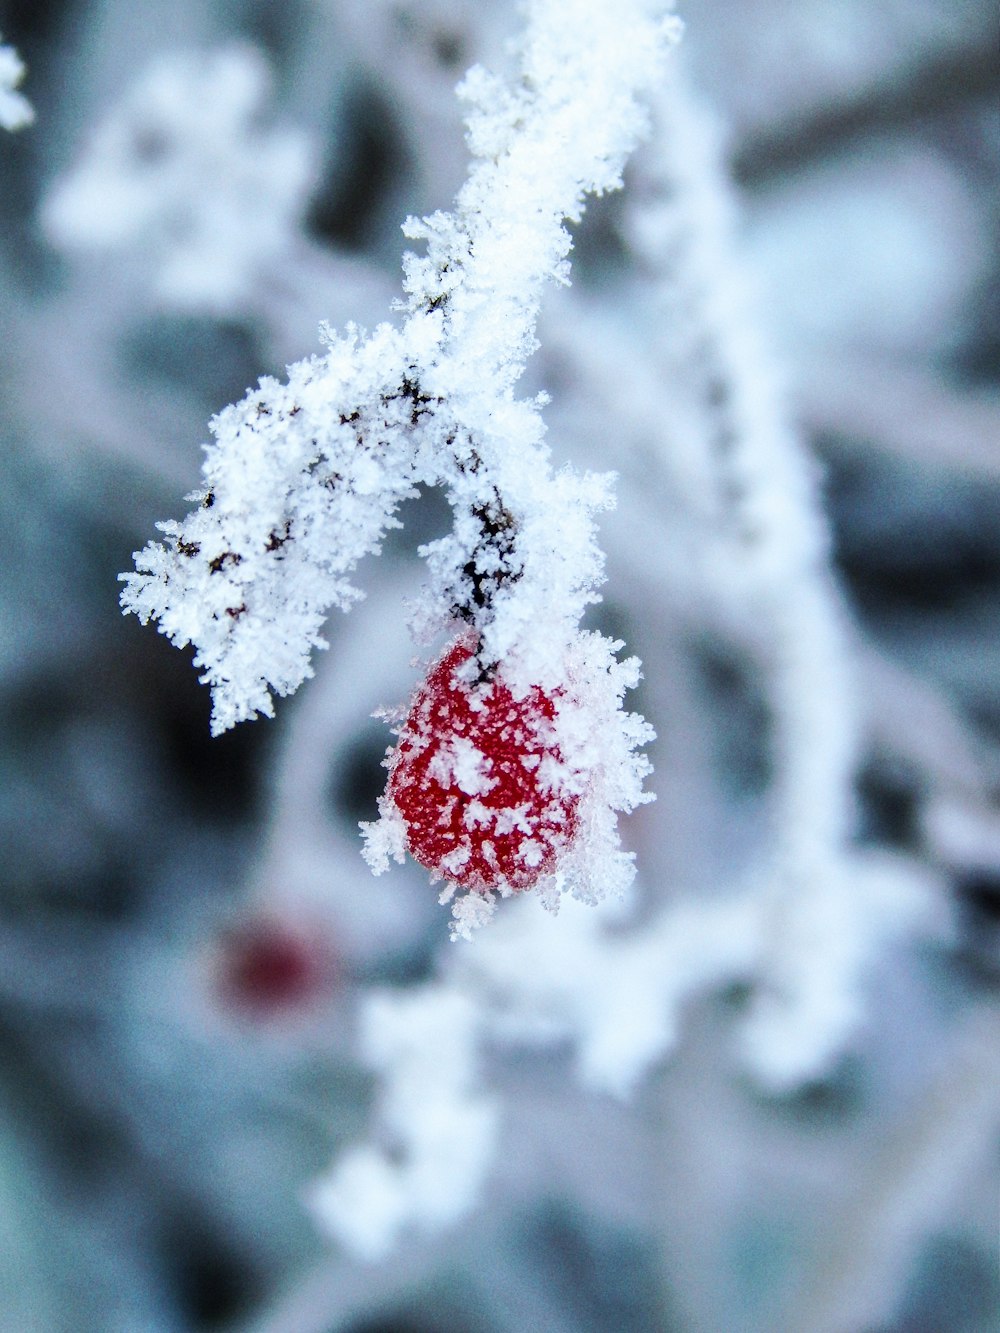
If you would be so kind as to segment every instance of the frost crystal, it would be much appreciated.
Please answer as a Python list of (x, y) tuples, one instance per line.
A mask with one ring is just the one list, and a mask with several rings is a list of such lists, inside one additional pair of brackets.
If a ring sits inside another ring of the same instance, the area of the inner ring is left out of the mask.
[[(611, 812), (635, 805), (646, 764), (632, 753), (649, 729), (620, 713), (621, 692), (638, 677), (633, 665), (619, 666), (607, 641), (579, 633), (579, 619), (603, 578), (592, 515), (610, 504), (609, 479), (551, 470), (538, 401), (517, 400), (513, 389), (535, 344), (535, 325), (544, 285), (567, 280), (570, 239), (564, 222), (579, 218), (585, 194), (615, 189), (626, 157), (646, 124), (638, 99), (656, 84), (678, 28), (653, 1), (535, 0), (529, 7), (518, 77), (508, 83), (475, 67), (458, 90), (470, 106), (467, 136), (476, 161), (451, 213), (408, 221), (405, 230), (426, 252), (406, 255), (402, 325), (327, 335), (327, 352), (290, 367), (287, 385), (268, 379), (213, 420), (198, 507), (182, 521), (160, 524), (165, 539), (136, 554), (136, 572), (124, 576), (123, 608), (150, 619), (179, 646), (195, 643), (196, 661), (213, 692), (213, 732), (273, 709), (273, 696), (291, 693), (307, 675), (330, 607), (348, 608), (359, 595), (349, 577), (362, 556), (376, 550), (400, 503), (422, 485), (443, 488), (456, 514), (452, 533), (424, 549), (431, 585), (415, 620), (427, 636), (463, 621), (475, 629), (475, 667), (484, 682), (499, 674), (514, 699), (560, 693), (556, 747), (540, 748), (535, 790), (557, 786), (555, 754), (573, 755), (580, 808), (574, 815), (562, 795), (564, 830), (578, 818), (588, 846), (604, 849), (597, 860), (578, 850), (581, 838), (534, 831), (536, 846), (519, 849), (540, 875), (560, 841), (559, 878), (594, 898), (624, 878)], [(454, 784), (489, 810), (483, 774), (460, 747), (436, 752), (436, 782)], [(369, 839), (375, 865), (400, 852), (407, 841), (391, 799), (383, 810), (387, 826)], [(434, 854), (434, 869), (486, 890), (493, 881), (455, 845), (450, 863)], [(485, 900), (457, 908), (459, 924), (483, 915)]]

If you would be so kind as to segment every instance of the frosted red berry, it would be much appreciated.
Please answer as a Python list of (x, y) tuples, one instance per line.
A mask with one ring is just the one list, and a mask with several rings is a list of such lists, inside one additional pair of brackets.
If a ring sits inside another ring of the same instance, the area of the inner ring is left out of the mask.
[(552, 869), (577, 832), (579, 796), (566, 788), (563, 758), (554, 736), (555, 702), (538, 686), (516, 699), (500, 674), (485, 682), (470, 681), (461, 669), (473, 657), (473, 643), (467, 638), (456, 642), (435, 665), (415, 694), (389, 763), (388, 795), (405, 824), (407, 849), (418, 862), (461, 887), (480, 891), (529, 888)]

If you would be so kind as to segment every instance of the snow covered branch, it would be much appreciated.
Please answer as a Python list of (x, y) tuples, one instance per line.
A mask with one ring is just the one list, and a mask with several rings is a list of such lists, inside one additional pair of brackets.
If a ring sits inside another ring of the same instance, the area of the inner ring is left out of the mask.
[[(579, 219), (585, 196), (618, 187), (624, 162), (646, 124), (639, 98), (656, 84), (679, 28), (659, 3), (537, 0), (529, 6), (518, 76), (510, 82), (473, 67), (459, 90), (470, 107), (466, 128), (475, 163), (453, 211), (406, 223), (407, 235), (426, 244), (424, 256), (406, 255), (402, 325), (325, 334), (327, 352), (290, 366), (287, 384), (269, 378), (213, 420), (198, 507), (183, 520), (160, 524), (166, 539), (136, 554), (136, 572), (125, 576), (122, 606), (159, 626), (179, 646), (195, 643), (195, 662), (214, 693), (213, 732), (273, 709), (273, 696), (290, 694), (308, 676), (330, 607), (349, 608), (360, 594), (349, 579), (362, 556), (376, 551), (401, 502), (426, 485), (443, 489), (456, 515), (452, 533), (425, 548), (431, 586), (413, 621), (421, 641), (456, 623), (471, 626), (471, 664), (461, 681), (476, 711), (488, 697), (522, 699), (533, 689), (554, 702), (555, 739), (540, 751), (563, 767), (562, 777), (543, 777), (547, 789), (586, 798), (573, 827), (590, 829), (589, 854), (576, 856), (575, 888), (591, 897), (629, 877), (606, 813), (641, 802), (647, 763), (632, 752), (650, 733), (619, 710), (621, 695), (637, 678), (636, 664), (614, 661), (619, 644), (578, 631), (578, 622), (603, 576), (592, 515), (610, 504), (609, 478), (552, 470), (543, 441), (542, 401), (517, 400), (513, 390), (535, 343), (535, 325), (545, 284), (567, 281), (570, 238), (564, 223)], [(469, 848), (455, 847), (455, 856), (430, 868), (479, 893), (470, 912), (478, 920), (492, 898), (516, 886), (506, 873), (462, 878)], [(403, 850), (398, 804), (388, 803), (371, 845), (376, 869)], [(539, 871), (553, 869), (545, 855), (530, 847), (523, 853)], [(602, 761), (592, 757), (595, 725)]]

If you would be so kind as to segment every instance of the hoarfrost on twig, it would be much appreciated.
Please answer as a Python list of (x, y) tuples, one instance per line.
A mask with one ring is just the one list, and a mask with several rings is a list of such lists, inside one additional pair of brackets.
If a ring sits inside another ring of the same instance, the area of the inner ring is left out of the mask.
[[(427, 251), (405, 256), (403, 324), (326, 334), (327, 352), (291, 366), (286, 384), (269, 378), (213, 420), (198, 507), (182, 521), (160, 524), (166, 539), (136, 554), (136, 572), (123, 576), (122, 607), (158, 624), (176, 645), (196, 644), (195, 662), (213, 691), (213, 733), (273, 708), (273, 696), (291, 693), (307, 675), (330, 607), (348, 608), (360, 594), (349, 578), (362, 556), (377, 549), (400, 504), (422, 485), (442, 487), (456, 513), (452, 534), (424, 548), (431, 584), (414, 622), (425, 636), (462, 621), (475, 627), (478, 670), (487, 679), (502, 664), (504, 685), (520, 698), (530, 689), (559, 694), (558, 742), (578, 760), (590, 743), (578, 712), (590, 710), (603, 750), (590, 767), (586, 844), (561, 860), (559, 881), (592, 898), (617, 888), (632, 872), (617, 848), (612, 812), (639, 804), (648, 763), (633, 751), (652, 733), (620, 710), (621, 695), (637, 678), (637, 664), (613, 658), (620, 645), (577, 628), (604, 575), (592, 515), (610, 504), (609, 479), (552, 470), (543, 440), (542, 400), (518, 400), (513, 390), (535, 345), (535, 325), (545, 284), (567, 281), (570, 238), (565, 222), (580, 218), (585, 196), (620, 186), (623, 162), (646, 125), (639, 98), (655, 84), (678, 30), (661, 5), (635, 0), (612, 10), (598, 0), (574, 0), (573, 6), (538, 0), (529, 9), (517, 77), (507, 82), (475, 66), (461, 85), (474, 164), (452, 212), (406, 222), (406, 233)], [(456, 903), (456, 925), (463, 934), (491, 900)], [(372, 843), (376, 869), (400, 842), (383, 836)]]
[[(182, 522), (163, 525), (167, 540), (138, 553), (136, 573), (125, 576), (124, 607), (159, 625), (179, 647), (193, 641), (214, 697), (214, 731), (273, 708), (271, 694), (288, 694), (308, 675), (311, 650), (324, 646), (319, 627), (331, 605), (347, 606), (358, 595), (346, 577), (393, 523), (396, 506), (420, 483), (445, 487), (457, 514), (454, 534), (427, 551), (439, 618), (477, 609), (484, 656), (507, 661), (519, 651), (540, 685), (552, 682), (557, 657), (602, 574), (590, 514), (610, 501), (606, 482), (550, 472), (538, 403), (514, 399), (512, 390), (532, 349), (541, 290), (549, 280), (565, 280), (570, 239), (563, 221), (580, 217), (584, 195), (618, 186), (622, 164), (645, 122), (636, 95), (654, 81), (677, 30), (638, 0), (614, 16), (593, 0), (577, 0), (576, 13), (544, 2), (532, 7), (520, 80), (509, 86), (477, 67), (465, 79), (470, 144), (478, 157), (454, 211), (407, 224), (410, 236), (426, 241), (427, 254), (406, 256), (406, 317), (402, 326), (327, 335), (328, 352), (291, 367), (287, 385), (269, 379), (213, 421), (200, 506)], [(503, 543), (494, 528), (516, 524), (516, 539)], [(547, 634), (530, 636), (526, 627), (541, 622)]]

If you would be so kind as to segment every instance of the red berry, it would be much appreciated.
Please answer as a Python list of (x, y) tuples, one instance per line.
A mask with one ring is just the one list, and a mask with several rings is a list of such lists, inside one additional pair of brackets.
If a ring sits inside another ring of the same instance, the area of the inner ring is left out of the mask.
[(228, 931), (221, 940), (218, 978), (219, 990), (228, 1005), (249, 1015), (264, 1018), (307, 1008), (328, 989), (332, 980), (331, 958), (323, 942), (299, 926), (273, 919), (259, 919), (246, 922)]
[(474, 643), (467, 637), (451, 646), (416, 692), (389, 763), (388, 794), (405, 823), (407, 848), (416, 861), (467, 890), (527, 889), (554, 868), (560, 852), (568, 846), (577, 831), (579, 796), (557, 787), (563, 760), (554, 736), (555, 703), (539, 686), (516, 699), (500, 676), (478, 684), (460, 670), (473, 657)]

